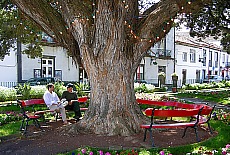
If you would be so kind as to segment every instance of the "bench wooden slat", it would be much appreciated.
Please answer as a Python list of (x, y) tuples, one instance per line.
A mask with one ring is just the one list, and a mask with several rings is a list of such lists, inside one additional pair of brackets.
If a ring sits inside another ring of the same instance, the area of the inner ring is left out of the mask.
[[(190, 126), (195, 126), (193, 125), (197, 122), (195, 121), (191, 121), (193, 122), (188, 122), (178, 123), (164, 124), (154, 124), (153, 123), (152, 128), (178, 128)], [(150, 125), (141, 125), (141, 128), (149, 129), (150, 127)]]

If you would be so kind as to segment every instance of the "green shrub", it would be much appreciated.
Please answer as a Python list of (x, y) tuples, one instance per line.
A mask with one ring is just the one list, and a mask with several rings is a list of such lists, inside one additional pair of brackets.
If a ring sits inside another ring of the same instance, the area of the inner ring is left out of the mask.
[(86, 94), (83, 90), (86, 88), (84, 87), (89, 87), (85, 84), (81, 84), (77, 83), (73, 85), (75, 86), (78, 96), (79, 97), (85, 96)]
[(0, 85), (0, 100), (1, 102), (8, 101), (16, 100), (16, 90), (13, 88), (1, 87)]
[(21, 99), (25, 100), (26, 99), (30, 99), (30, 92), (31, 88), (30, 84), (28, 84), (24, 83), (23, 85), (19, 84), (19, 86), (17, 88), (17, 92), (22, 95)]
[(35, 99), (38, 98), (43, 98), (43, 96), (46, 90), (47, 90), (46, 86), (42, 85), (38, 86), (31, 86), (30, 94), (30, 98), (34, 99), (35, 97)]
[(59, 98), (63, 95), (61, 94), (66, 90), (66, 86), (65, 88), (64, 83), (56, 82), (54, 85), (55, 88), (54, 91), (58, 96)]
[(153, 93), (155, 90), (155, 86), (150, 84), (146, 84), (142, 83), (144, 84), (134, 83), (134, 91), (138, 93), (144, 92), (145, 93)]

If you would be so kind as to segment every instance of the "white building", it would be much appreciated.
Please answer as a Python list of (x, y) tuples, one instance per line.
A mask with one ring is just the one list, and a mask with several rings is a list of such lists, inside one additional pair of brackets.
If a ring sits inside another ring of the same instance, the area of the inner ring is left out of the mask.
[(194, 83), (201, 83), (205, 76), (213, 74), (222, 76), (224, 80), (225, 77), (230, 75), (230, 69), (229, 71), (230, 63), (230, 55), (223, 51), (220, 46), (216, 45), (212, 40), (204, 41), (199, 40), (195, 38), (190, 37), (188, 33), (180, 32), (174, 32), (174, 28), (167, 34), (166, 38), (161, 41), (151, 48), (147, 55), (142, 61), (140, 65), (137, 70), (135, 78), (137, 80), (145, 80), (158, 86), (158, 73), (163, 71), (166, 75), (166, 84), (172, 84), (172, 79), (171, 75), (175, 72), (178, 76), (178, 87), (182, 86), (183, 84)]
[(33, 59), (29, 58), (26, 54), (21, 54), (21, 53), (20, 49), (24, 50), (25, 46), (24, 45), (20, 46), (21, 45), (18, 45), (16, 50), (11, 49), (11, 50), (8, 56), (7, 54), (4, 59), (0, 61), (0, 72), (2, 73), (0, 77), (0, 85), (9, 87), (14, 85), (19, 82), (23, 82), (31, 78), (48, 77), (56, 77), (63, 81), (79, 81), (84, 77), (82, 72), (78, 72), (83, 70), (78, 68), (80, 67), (78, 65), (77, 67), (71, 57), (68, 56), (66, 51), (64, 48), (60, 47), (43, 46), (43, 49), (42, 58), (37, 58)]

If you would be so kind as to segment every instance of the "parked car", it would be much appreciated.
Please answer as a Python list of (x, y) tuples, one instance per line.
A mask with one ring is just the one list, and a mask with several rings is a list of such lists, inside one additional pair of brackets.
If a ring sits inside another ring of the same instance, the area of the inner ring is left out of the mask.
[(32, 86), (39, 85), (45, 85), (49, 83), (60, 82), (61, 80), (55, 77), (45, 77), (41, 78), (31, 78), (24, 83), (29, 84)]
[(203, 83), (208, 83), (215, 82), (219, 82), (223, 80), (222, 76), (216, 75), (208, 75), (208, 77), (207, 75), (203, 81)]
[(142, 83), (147, 84), (149, 83), (145, 80), (134, 80), (134, 83)]

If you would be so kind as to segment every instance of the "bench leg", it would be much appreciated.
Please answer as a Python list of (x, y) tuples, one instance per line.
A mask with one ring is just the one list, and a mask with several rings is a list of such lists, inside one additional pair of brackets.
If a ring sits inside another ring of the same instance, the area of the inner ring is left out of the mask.
[(27, 128), (29, 124), (28, 125), (29, 119), (28, 120), (27, 118), (26, 123), (23, 134), (25, 135), (27, 131)]
[(152, 131), (153, 130), (149, 129), (151, 142), (152, 143), (152, 147), (156, 146), (154, 144), (154, 143)]
[(198, 143), (200, 140), (198, 136), (198, 134), (197, 127), (194, 127), (195, 132), (197, 141)]
[(213, 131), (212, 130), (209, 122), (207, 122), (210, 133), (213, 134)]
[(24, 128), (24, 125), (25, 119), (23, 118), (21, 123), (20, 130), (21, 132)]
[(146, 139), (147, 129), (145, 129), (144, 137), (143, 141), (145, 142)]
[(40, 125), (40, 124), (37, 119), (34, 119), (33, 122), (35, 126), (42, 130), (41, 126)]
[[(198, 136), (197, 126), (193, 127), (190, 127), (194, 129), (196, 137), (197, 142), (201, 141), (200, 140)], [(188, 128), (187, 126), (184, 130), (184, 132), (182, 138), (184, 137), (186, 132)]]
[(184, 137), (188, 127), (187, 126), (184, 130), (184, 132), (182, 138)]

